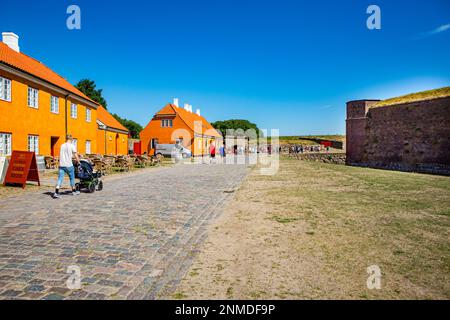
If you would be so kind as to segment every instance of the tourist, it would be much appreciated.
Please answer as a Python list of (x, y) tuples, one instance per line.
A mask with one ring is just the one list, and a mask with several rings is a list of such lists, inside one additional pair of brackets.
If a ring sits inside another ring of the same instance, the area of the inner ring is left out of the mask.
[(72, 142), (73, 140), (72, 136), (69, 133), (66, 137), (66, 142), (61, 146), (60, 151), (59, 168), (58, 179), (57, 183), (53, 197), (54, 199), (60, 198), (59, 190), (63, 182), (66, 173), (69, 177), (70, 181), (70, 185), (72, 189), (72, 195), (79, 195), (80, 193), (75, 187), (75, 169), (73, 165), (72, 157), (76, 157), (75, 158), (78, 164), (79, 162), (79, 157), (75, 147)]
[(219, 148), (219, 152), (222, 158), (225, 158), (226, 157), (225, 144), (224, 144)]
[(216, 151), (215, 143), (213, 141), (210, 145), (210, 149), (209, 151), (211, 159), (211, 162), (215, 159)]

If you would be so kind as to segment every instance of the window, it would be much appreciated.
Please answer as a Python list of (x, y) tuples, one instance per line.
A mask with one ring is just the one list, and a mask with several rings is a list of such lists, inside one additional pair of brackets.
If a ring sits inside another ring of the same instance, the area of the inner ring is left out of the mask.
[(162, 122), (162, 127), (173, 127), (173, 120), (171, 119), (163, 119)]
[(87, 140), (85, 143), (85, 154), (89, 155), (90, 153), (91, 155), (91, 141)]
[(54, 96), (51, 96), (51, 112), (54, 113), (58, 114), (59, 112), (59, 101), (58, 97)]
[(71, 103), (71, 118), (72, 118), (76, 119), (77, 117), (77, 105), (73, 103)]
[(38, 108), (39, 94), (39, 90), (31, 87), (28, 87), (28, 106), (29, 106), (33, 108)]
[(88, 108), (86, 108), (86, 120), (87, 122), (91, 122), (91, 110)]
[(12, 138), (12, 135), (7, 133), (0, 133), (0, 156), (10, 156), (12, 152), (11, 142)]
[(74, 138), (72, 141), (72, 143), (75, 147), (76, 152), (77, 150), (77, 146), (78, 142), (77, 139)]
[(0, 99), (6, 101), (10, 102), (11, 100), (11, 80), (1, 77), (0, 78)]
[(29, 135), (28, 138), (28, 151), (33, 152), (34, 152), (37, 154), (39, 154), (39, 136), (35, 135)]

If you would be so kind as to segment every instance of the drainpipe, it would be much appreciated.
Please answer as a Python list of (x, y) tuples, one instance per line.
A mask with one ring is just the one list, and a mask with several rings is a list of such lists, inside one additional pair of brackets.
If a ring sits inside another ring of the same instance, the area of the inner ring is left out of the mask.
[[(68, 131), (68, 118), (67, 105), (67, 101), (69, 100), (67, 100), (70, 95), (71, 94), (67, 94), (65, 97), (65, 134), (67, 137)], [(65, 142), (65, 138), (64, 136), (64, 140)]]
[(105, 144), (104, 149), (105, 153), (104, 153), (106, 156), (107, 152), (107, 129), (106, 131), (107, 127), (105, 126), (105, 137), (104, 141), (105, 139)]

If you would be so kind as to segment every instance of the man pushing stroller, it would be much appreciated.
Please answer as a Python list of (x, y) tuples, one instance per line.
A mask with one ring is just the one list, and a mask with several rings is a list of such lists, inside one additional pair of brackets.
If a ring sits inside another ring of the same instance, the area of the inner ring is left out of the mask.
[(72, 136), (69, 133), (66, 137), (66, 142), (61, 146), (60, 151), (59, 166), (58, 179), (53, 197), (54, 199), (60, 198), (59, 191), (64, 179), (66, 173), (69, 177), (70, 181), (70, 185), (72, 189), (72, 195), (79, 195), (80, 193), (75, 186), (75, 169), (73, 164), (72, 157), (75, 157), (77, 163), (81, 162), (80, 161), (78, 154), (74, 145)]

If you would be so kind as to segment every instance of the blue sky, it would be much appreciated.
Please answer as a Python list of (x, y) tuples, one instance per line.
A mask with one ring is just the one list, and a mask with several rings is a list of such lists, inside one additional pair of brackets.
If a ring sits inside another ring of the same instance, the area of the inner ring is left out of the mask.
[[(204, 116), (211, 121), (235, 118), (249, 119), (263, 128), (279, 128), (282, 135), (305, 134), (332, 134), (345, 132), (345, 101), (363, 98), (385, 98), (416, 91), (450, 85), (450, 0), (402, 0), (282, 1), (213, 0), (129, 1), (31, 1), (27, 4), (12, 0), (2, 0), (0, 15), (0, 31), (13, 31), (19, 35), (21, 51), (45, 63), (72, 83), (84, 78), (93, 79), (104, 92), (110, 110), (145, 125), (155, 113), (174, 97), (201, 109)], [(366, 9), (371, 3), (381, 7), (382, 30), (366, 29)], [(81, 8), (81, 30), (68, 30), (66, 26), (66, 8), (75, 3)]]

